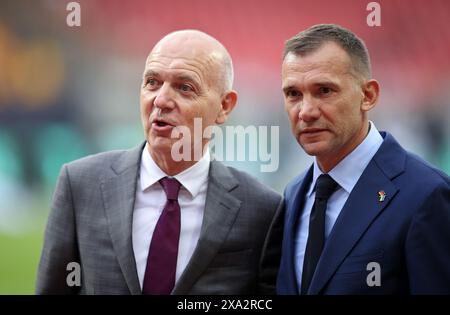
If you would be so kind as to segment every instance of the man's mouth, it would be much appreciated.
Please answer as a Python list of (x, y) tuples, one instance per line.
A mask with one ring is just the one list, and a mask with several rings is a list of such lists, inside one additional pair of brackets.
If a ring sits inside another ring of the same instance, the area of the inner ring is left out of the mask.
[(314, 134), (324, 131), (326, 131), (326, 129), (320, 128), (306, 128), (302, 130), (301, 130), (300, 134)]
[(166, 126), (168, 125), (172, 126), (176, 125), (167, 119), (165, 118), (155, 118), (152, 120), (152, 124), (162, 127)]
[(160, 127), (163, 127), (169, 125), (165, 122), (161, 121), (156, 121), (155, 124)]
[(167, 132), (172, 130), (175, 126), (175, 125), (168, 121), (164, 119), (159, 119), (157, 118), (152, 121), (151, 126), (154, 131), (159, 133), (160, 132)]

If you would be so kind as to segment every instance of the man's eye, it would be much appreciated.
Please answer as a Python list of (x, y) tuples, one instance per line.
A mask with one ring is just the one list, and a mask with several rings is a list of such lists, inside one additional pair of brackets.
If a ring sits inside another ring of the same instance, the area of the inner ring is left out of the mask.
[(289, 98), (296, 98), (301, 97), (301, 93), (297, 91), (293, 90), (290, 90), (286, 92), (286, 97)]
[(186, 84), (181, 84), (180, 86), (180, 90), (182, 90), (184, 92), (188, 92), (193, 91), (193, 89), (190, 85)]
[(158, 85), (158, 81), (157, 80), (152, 78), (147, 78), (145, 82), (145, 86), (150, 88), (154, 88)]
[(321, 95), (322, 94), (330, 94), (332, 91), (332, 89), (328, 87), (320, 87), (319, 91)]

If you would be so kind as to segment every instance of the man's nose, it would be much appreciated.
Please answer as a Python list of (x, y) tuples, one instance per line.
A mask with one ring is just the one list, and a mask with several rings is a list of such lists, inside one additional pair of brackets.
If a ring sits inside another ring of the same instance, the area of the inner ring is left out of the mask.
[(165, 83), (163, 83), (163, 84), (158, 90), (155, 98), (153, 102), (155, 107), (162, 109), (170, 109), (174, 107), (174, 101), (172, 92), (173, 92), (169, 84)]
[(302, 100), (300, 105), (299, 116), (300, 119), (306, 122), (309, 122), (317, 120), (320, 116), (320, 111), (319, 104), (310, 98), (304, 97)]

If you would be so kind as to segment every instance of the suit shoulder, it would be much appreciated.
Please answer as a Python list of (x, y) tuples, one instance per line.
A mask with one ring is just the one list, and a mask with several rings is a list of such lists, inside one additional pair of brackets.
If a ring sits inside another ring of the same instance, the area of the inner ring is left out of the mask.
[(98, 153), (99, 154), (90, 155), (63, 165), (60, 172), (60, 178), (67, 177), (73, 187), (80, 187), (80, 189), (88, 189), (89, 185), (86, 183), (94, 183), (114, 176), (128, 169), (132, 169), (134, 172), (138, 170), (141, 152), (141, 146), (126, 150), (117, 150)]
[(84, 157), (73, 161), (72, 162), (66, 163), (67, 167), (71, 170), (84, 170), (101, 169), (109, 166), (122, 155), (128, 150), (114, 150), (112, 151), (108, 151), (90, 155)]
[(264, 184), (259, 180), (255, 177), (246, 172), (239, 170), (229, 166), (226, 166), (233, 176), (238, 180), (240, 184), (247, 188), (249, 194), (257, 195), (260, 198), (264, 197), (268, 199), (275, 200), (279, 202), (281, 198), (281, 194), (276, 191), (270, 187)]
[(450, 187), (450, 177), (441, 170), (426, 161), (420, 157), (412, 153), (408, 152), (407, 155), (407, 161), (406, 170), (413, 173), (416, 178), (420, 178), (422, 184), (427, 185), (442, 185), (448, 188)]

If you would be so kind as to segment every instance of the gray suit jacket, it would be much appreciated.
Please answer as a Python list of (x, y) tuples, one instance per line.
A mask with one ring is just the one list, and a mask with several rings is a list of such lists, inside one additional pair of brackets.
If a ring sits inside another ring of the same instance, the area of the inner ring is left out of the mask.
[[(63, 166), (58, 180), (46, 229), (44, 244), (37, 275), (36, 294), (141, 294), (132, 245), (132, 220), (136, 188), (143, 145), (130, 150), (106, 152), (81, 159)], [(282, 197), (247, 174), (212, 160), (209, 173), (209, 181), (204, 214), (200, 237), (192, 257), (186, 268), (173, 289), (172, 294), (274, 294), (276, 274), (279, 265), (282, 227), (276, 225), (283, 209)], [(66, 269), (69, 262), (78, 262), (81, 267), (81, 286), (68, 286), (66, 280), (73, 269)]]

